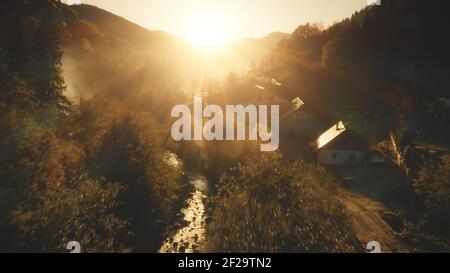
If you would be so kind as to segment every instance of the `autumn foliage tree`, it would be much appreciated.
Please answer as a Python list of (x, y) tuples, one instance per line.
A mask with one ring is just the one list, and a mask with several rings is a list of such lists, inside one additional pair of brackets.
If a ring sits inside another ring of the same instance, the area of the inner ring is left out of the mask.
[(210, 237), (210, 244), (213, 251), (228, 252), (353, 252), (362, 250), (360, 244), (352, 230), (348, 217), (335, 195), (338, 187), (338, 182), (322, 168), (303, 162), (288, 163), (282, 160), (278, 154), (259, 154), (245, 159), (228, 173), (222, 177), (217, 194), (211, 202), (211, 222), (208, 228), (208, 233)]
[(150, 113), (137, 113), (111, 98), (94, 97), (75, 107), (70, 105), (64, 94), (65, 85), (62, 73), (60, 35), (62, 3), (53, 0), (13, 1), (1, 2), (0, 33), (0, 252), (65, 252), (68, 241), (79, 241), (84, 252), (156, 251), (163, 238), (167, 226), (176, 220), (176, 214), (182, 206), (187, 186), (181, 179), (181, 169), (171, 166), (165, 159), (161, 135), (161, 126)]
[(427, 160), (420, 169), (416, 177), (413, 182), (413, 188), (422, 200), (428, 212), (427, 217), (428, 223), (426, 227), (440, 234), (450, 235), (450, 173), (450, 156), (446, 155), (439, 162), (434, 162), (431, 160)]

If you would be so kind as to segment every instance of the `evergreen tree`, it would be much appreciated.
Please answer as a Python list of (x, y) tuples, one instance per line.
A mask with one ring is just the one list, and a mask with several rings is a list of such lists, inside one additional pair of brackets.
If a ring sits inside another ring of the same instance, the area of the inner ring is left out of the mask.
[(63, 94), (65, 87), (62, 75), (62, 65), (61, 61), (62, 57), (62, 51), (60, 48), (60, 39), (58, 21), (55, 15), (50, 10), (49, 13), (40, 20), (40, 24), (38, 28), (33, 46), (33, 53), (34, 59), (32, 68), (33, 70), (33, 76), (36, 86), (36, 91), (38, 100), (44, 103), (55, 105), (61, 110), (67, 107), (68, 101)]

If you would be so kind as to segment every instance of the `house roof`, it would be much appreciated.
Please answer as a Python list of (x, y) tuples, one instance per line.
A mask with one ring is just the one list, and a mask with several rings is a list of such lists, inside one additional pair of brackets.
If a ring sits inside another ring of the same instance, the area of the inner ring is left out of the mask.
[(330, 128), (319, 136), (316, 141), (316, 145), (317, 149), (321, 149), (322, 148), (331, 142), (335, 139), (341, 134), (346, 131), (346, 129), (342, 121), (339, 121), (339, 122), (330, 127)]

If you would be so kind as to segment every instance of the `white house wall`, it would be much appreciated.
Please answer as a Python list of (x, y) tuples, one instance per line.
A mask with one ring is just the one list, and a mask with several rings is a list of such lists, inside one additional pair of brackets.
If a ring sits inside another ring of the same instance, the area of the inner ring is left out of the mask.
[[(336, 150), (320, 149), (318, 152), (318, 163), (325, 165), (348, 165), (361, 163), (364, 159), (365, 157), (365, 153), (360, 151), (346, 150)], [(354, 156), (355, 160), (351, 161), (352, 153)], [(333, 155), (335, 153), (336, 157), (334, 159)]]

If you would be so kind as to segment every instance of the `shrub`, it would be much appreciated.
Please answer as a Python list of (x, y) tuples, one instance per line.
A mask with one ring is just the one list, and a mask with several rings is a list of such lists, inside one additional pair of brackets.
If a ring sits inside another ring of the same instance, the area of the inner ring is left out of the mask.
[(352, 252), (360, 250), (360, 245), (353, 232), (347, 216), (335, 195), (338, 184), (336, 180), (322, 168), (303, 162), (288, 163), (283, 161), (278, 154), (264, 154), (245, 159), (221, 179), (217, 195), (212, 200), (212, 219), (208, 227), (208, 234), (213, 251), (228, 252)]
[(413, 181), (413, 187), (415, 191), (423, 201), (424, 204), (428, 212), (427, 226), (430, 230), (446, 235), (450, 235), (450, 159), (449, 155), (443, 157), (441, 161), (436, 163), (430, 160), (426, 161), (420, 169), (417, 176)]

